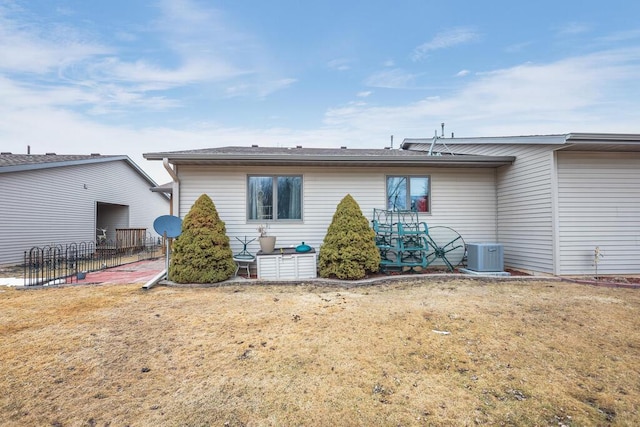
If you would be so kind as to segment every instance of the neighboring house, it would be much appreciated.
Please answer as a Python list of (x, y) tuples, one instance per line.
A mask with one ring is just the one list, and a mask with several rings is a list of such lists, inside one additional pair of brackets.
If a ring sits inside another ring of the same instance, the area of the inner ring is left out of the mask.
[(603, 256), (598, 263), (598, 274), (640, 274), (640, 134), (569, 133), (560, 135), (435, 139), (405, 139), (401, 147), (408, 150), (436, 150), (468, 155), (511, 155), (517, 157), (513, 165), (496, 168), (496, 198), (497, 242), (503, 243), (505, 264), (515, 268), (559, 275), (574, 275), (593, 274), (595, 270), (595, 248), (599, 247)]
[(36, 246), (77, 242), (95, 242), (98, 228), (106, 229), (107, 240), (116, 240), (116, 228), (144, 228), (150, 237), (158, 236), (153, 229), (153, 221), (159, 216), (169, 213), (169, 200), (166, 194), (149, 191), (151, 187), (156, 187), (156, 183), (127, 156), (105, 156), (97, 154), (88, 155), (24, 154), (0, 153), (0, 265), (21, 264), (25, 252)]
[[(449, 226), (461, 234), (466, 243), (503, 243), (505, 266), (513, 268), (556, 275), (593, 274), (595, 248), (599, 247), (604, 254), (598, 265), (600, 274), (640, 274), (640, 135), (569, 134), (564, 135), (481, 138), (405, 139), (400, 149), (337, 149), (246, 147), (232, 147), (143, 154), (147, 160), (161, 160), (173, 178), (173, 214), (183, 218), (198, 197), (205, 192), (211, 197), (226, 227), (235, 253), (243, 248), (238, 239), (257, 237), (259, 224), (269, 224), (269, 234), (277, 236), (277, 247), (292, 247), (303, 242), (319, 249), (337, 205), (346, 194), (351, 194), (370, 220), (375, 208), (414, 208), (429, 226)], [(249, 248), (254, 254), (259, 248), (255, 240)]]

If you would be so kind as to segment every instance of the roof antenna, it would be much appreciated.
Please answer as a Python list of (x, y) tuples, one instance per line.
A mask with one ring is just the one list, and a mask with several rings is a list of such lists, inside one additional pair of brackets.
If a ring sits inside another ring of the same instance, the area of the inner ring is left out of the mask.
[(31, 152), (30, 145), (27, 145), (27, 153), (28, 155), (32, 153)]
[(390, 137), (390, 148), (393, 149), (393, 141), (394, 137), (392, 134)]
[[(437, 133), (437, 130), (434, 131), (434, 136), (431, 143), (428, 153), (429, 156), (435, 155), (433, 153), (433, 151), (436, 143), (438, 139), (444, 139), (444, 128), (445, 124), (443, 121), (441, 124), (442, 131), (442, 135), (439, 137)], [(443, 140), (442, 144), (443, 146), (451, 155), (455, 155), (447, 145), (446, 145)], [(441, 153), (436, 154), (441, 156)], [(452, 136), (453, 138), (453, 134), (452, 132)]]
[(434, 136), (431, 143), (428, 153), (428, 156), (432, 156), (434, 147), (437, 140), (438, 139), (437, 130), (434, 130)]

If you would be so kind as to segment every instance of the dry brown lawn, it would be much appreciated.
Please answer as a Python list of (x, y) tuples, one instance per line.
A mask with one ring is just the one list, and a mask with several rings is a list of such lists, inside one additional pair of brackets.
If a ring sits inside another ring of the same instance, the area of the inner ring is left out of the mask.
[(423, 279), (359, 287), (335, 287), (310, 285), (236, 285), (207, 288), (156, 287), (143, 291), (140, 284), (66, 287), (31, 290), (0, 288), (0, 423), (5, 426), (290, 426), (536, 425), (573, 426), (640, 425), (640, 290), (602, 288), (555, 281), (502, 281)]

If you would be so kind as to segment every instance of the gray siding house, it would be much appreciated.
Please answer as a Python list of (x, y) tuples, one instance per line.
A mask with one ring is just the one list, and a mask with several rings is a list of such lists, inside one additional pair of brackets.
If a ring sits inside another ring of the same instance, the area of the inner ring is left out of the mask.
[[(400, 149), (337, 149), (246, 147), (229, 147), (143, 154), (146, 159), (162, 161), (173, 178), (172, 214), (183, 217), (202, 193), (210, 195), (226, 227), (234, 252), (242, 250), (241, 239), (258, 237), (258, 225), (269, 224), (269, 234), (277, 236), (277, 247), (294, 247), (302, 242), (319, 249), (337, 205), (346, 194), (351, 194), (369, 219), (373, 219), (373, 209), (412, 208), (429, 227), (446, 226), (455, 229), (468, 242), (503, 244), (505, 266), (538, 274), (571, 275), (594, 274), (594, 250), (598, 246), (604, 255), (599, 261), (599, 274), (640, 274), (640, 135), (575, 134), (484, 138), (433, 138), (405, 139)], [(254, 254), (260, 249), (255, 241), (248, 247)]]
[(576, 275), (593, 274), (595, 270), (595, 248), (598, 247), (603, 255), (598, 262), (598, 274), (640, 274), (640, 134), (569, 133), (558, 135), (524, 136), (502, 137), (405, 139), (401, 147), (405, 149), (427, 152), (431, 150), (458, 155), (511, 155), (517, 157), (512, 165), (496, 168), (496, 192), (497, 242), (504, 244), (504, 263), (514, 268), (558, 275)]
[(157, 184), (127, 156), (32, 154), (19, 154), (1, 153), (0, 158), (0, 249), (0, 265), (22, 264), (24, 252), (36, 246), (86, 241), (95, 242), (98, 228), (106, 229), (107, 240), (115, 240), (115, 228), (145, 228), (152, 237), (157, 235), (153, 229), (153, 221), (159, 216), (169, 213), (169, 199), (165, 194), (149, 191)]

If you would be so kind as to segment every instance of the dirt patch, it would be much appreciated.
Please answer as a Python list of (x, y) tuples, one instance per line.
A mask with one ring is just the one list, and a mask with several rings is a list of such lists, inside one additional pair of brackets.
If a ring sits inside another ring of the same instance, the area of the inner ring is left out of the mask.
[(291, 286), (237, 284), (211, 288), (179, 288), (160, 286), (141, 291), (141, 284), (63, 287), (26, 291), (7, 288), (0, 292), (0, 361), (0, 413), (6, 426), (39, 425), (486, 425), (638, 425), (640, 402), (640, 292), (628, 289), (591, 287), (558, 281), (499, 281), (468, 279), (445, 280), (435, 277), (428, 280), (404, 280), (375, 286), (344, 288), (301, 283)]
[(24, 266), (15, 265), (13, 266), (8, 266), (0, 267), (0, 277), (23, 277), (24, 273)]
[(575, 283), (604, 287), (609, 287), (632, 288), (640, 289), (640, 277), (606, 276), (601, 277), (585, 277), (563, 278), (563, 280)]

